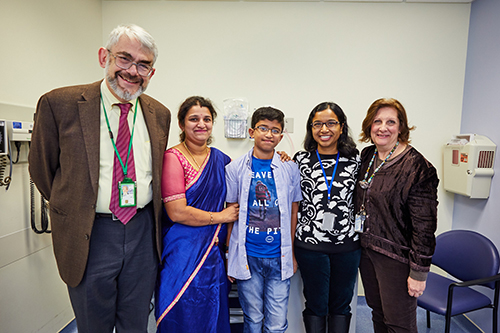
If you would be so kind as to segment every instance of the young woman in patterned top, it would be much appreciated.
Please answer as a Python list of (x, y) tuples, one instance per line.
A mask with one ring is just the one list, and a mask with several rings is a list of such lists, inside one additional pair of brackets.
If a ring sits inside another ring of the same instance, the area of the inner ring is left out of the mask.
[(300, 203), (295, 243), (295, 254), (304, 285), (305, 307), (303, 318), (307, 333), (321, 333), (326, 332), (333, 333), (348, 332), (351, 318), (350, 305), (353, 295), (361, 253), (358, 234), (354, 230), (353, 194), (360, 164), (359, 153), (353, 140), (350, 136), (346, 117), (343, 111), (336, 103), (325, 102), (316, 106), (311, 112), (308, 118), (304, 143), (304, 151), (299, 152), (293, 157), (299, 167), (301, 175), (301, 186), (303, 199)]

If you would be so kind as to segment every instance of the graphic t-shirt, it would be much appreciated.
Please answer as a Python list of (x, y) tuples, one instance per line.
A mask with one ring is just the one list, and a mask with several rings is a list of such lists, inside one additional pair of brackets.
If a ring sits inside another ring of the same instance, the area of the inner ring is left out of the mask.
[(254, 257), (269, 258), (280, 257), (281, 253), (280, 244), (281, 246), (280, 217), (276, 187), (271, 167), (271, 159), (265, 160), (252, 157), (252, 179), (250, 187), (249, 196), (247, 220), (247, 233), (246, 244), (247, 254)]

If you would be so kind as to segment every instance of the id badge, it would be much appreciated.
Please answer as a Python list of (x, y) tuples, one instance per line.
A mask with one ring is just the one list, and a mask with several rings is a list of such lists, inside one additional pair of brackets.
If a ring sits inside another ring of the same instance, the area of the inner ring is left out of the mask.
[(119, 206), (122, 207), (135, 207), (136, 205), (136, 182), (129, 178), (124, 178), (124, 180), (118, 183), (119, 193)]
[(332, 231), (334, 228), (335, 219), (336, 215), (330, 212), (325, 212), (323, 218), (322, 230), (328, 231)]
[(359, 233), (363, 233), (364, 229), (364, 223), (366, 219), (366, 212), (365, 210), (361, 210), (355, 217), (355, 226), (354, 231)]

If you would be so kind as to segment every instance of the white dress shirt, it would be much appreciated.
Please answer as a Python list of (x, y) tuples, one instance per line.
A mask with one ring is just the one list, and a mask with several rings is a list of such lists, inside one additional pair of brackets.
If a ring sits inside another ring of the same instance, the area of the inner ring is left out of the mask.
[[(137, 114), (133, 139), (133, 150), (136, 174), (137, 186), (137, 208), (141, 208), (148, 204), (152, 199), (153, 194), (152, 185), (152, 158), (150, 138), (146, 125), (140, 103), (137, 104)], [(112, 183), (113, 175), (113, 166), (115, 154), (114, 149), (109, 134), (102, 102), (101, 100), (100, 110), (100, 155), (99, 184), (96, 209), (97, 213), (111, 213), (109, 209), (112, 186), (118, 186)], [(101, 84), (101, 92), (109, 123), (115, 141), (118, 135), (119, 120), (121, 111), (117, 103), (122, 103), (111, 93), (104, 79)], [(137, 99), (129, 102), (132, 104), (127, 120), (129, 124), (130, 132), (132, 134), (134, 115)]]

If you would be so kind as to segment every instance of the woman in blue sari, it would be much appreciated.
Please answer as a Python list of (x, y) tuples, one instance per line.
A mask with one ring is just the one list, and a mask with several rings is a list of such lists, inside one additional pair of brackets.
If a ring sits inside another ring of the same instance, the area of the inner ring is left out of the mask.
[(226, 273), (224, 258), (224, 250), (227, 231), (226, 223), (235, 221), (238, 216), (238, 207), (223, 208), (226, 195), (225, 174), (225, 165), (230, 162), (230, 158), (216, 148), (210, 148), (212, 127), (216, 112), (210, 101), (202, 97), (195, 96), (187, 99), (180, 107), (178, 119), (181, 130), (181, 143), (167, 150), (164, 155), (162, 187), (162, 196), (167, 214), (163, 227), (163, 250), (155, 299), (156, 304), (157, 332), (208, 333), (230, 333), (228, 298), (230, 286)]

